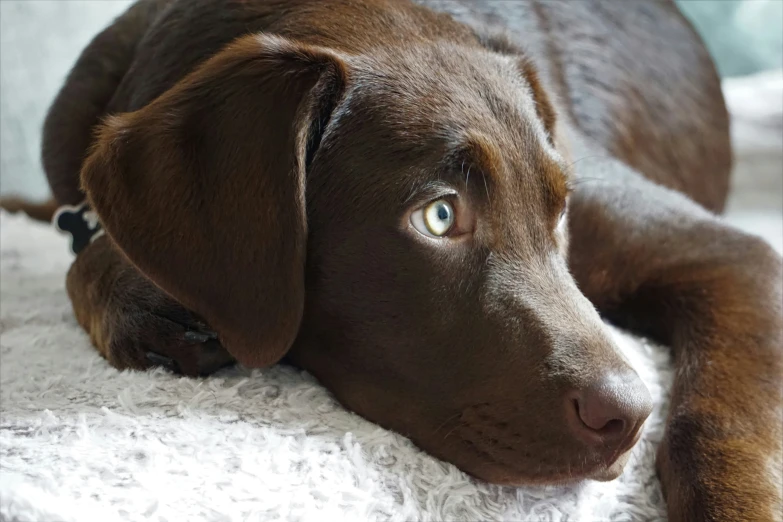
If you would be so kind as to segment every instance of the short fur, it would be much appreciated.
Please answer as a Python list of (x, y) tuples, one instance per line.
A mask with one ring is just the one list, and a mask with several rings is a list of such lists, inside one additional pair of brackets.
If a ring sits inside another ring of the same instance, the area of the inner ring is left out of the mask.
[[(782, 259), (761, 240), (728, 227), (715, 215), (725, 204), (731, 161), (727, 116), (717, 74), (701, 41), (670, 1), (456, 2), (389, 0), (141, 0), (87, 46), (53, 105), (44, 128), (44, 165), (58, 203), (92, 202), (108, 232), (77, 257), (66, 281), (76, 315), (101, 353), (117, 368), (142, 369), (161, 362), (190, 375), (209, 372), (235, 359), (250, 366), (269, 366), (284, 357), (314, 374), (349, 408), (414, 440), (421, 447), (488, 481), (515, 484), (616, 477), (648, 409), (634, 375), (605, 334), (599, 315), (671, 344), (677, 367), (670, 418), (658, 461), (671, 521), (780, 519), (780, 487), (767, 476), (766, 462), (781, 455)], [(619, 378), (621, 395), (643, 398), (633, 407), (639, 420), (611, 455), (574, 437), (565, 406), (608, 374)], [(434, 242), (411, 229), (408, 215), (438, 197), (451, 197), (470, 223), (459, 237)], [(568, 200), (568, 228), (556, 226)]]

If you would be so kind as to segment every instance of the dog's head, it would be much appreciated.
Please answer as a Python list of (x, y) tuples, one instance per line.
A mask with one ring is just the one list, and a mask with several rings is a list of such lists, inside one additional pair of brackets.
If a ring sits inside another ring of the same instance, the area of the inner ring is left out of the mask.
[(480, 477), (498, 483), (555, 482), (584, 477), (616, 477), (651, 407), (649, 394), (615, 349), (593, 307), (578, 290), (566, 264), (568, 184), (564, 159), (558, 149), (555, 112), (530, 63), (518, 54), (494, 52), (483, 46), (420, 41), (367, 54), (341, 52), (273, 36), (253, 35), (236, 41), (140, 111), (107, 119), (81, 174), (84, 188), (113, 240), (144, 274), (216, 328), (227, 350), (246, 366), (269, 366), (288, 353), (291, 359), (317, 376), (344, 404), (370, 419), (410, 437), (423, 448)]

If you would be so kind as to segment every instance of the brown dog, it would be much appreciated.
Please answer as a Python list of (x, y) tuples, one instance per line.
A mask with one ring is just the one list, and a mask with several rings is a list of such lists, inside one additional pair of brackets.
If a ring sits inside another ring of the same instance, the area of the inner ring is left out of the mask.
[(268, 366), (284, 357), (318, 377), (348, 408), (408, 436), (428, 451), (487, 481), (509, 484), (616, 478), (651, 408), (649, 394), (607, 336), (598, 314), (673, 346), (677, 370), (668, 429), (657, 460), (672, 520), (776, 520), (780, 515), (781, 486), (771, 475), (781, 454), (782, 260), (761, 240), (728, 227), (713, 214), (725, 204), (731, 160), (727, 117), (716, 72), (701, 42), (670, 1), (486, 2), (379, 0), (141, 0), (89, 44), (72, 71), (45, 123), (43, 159), (54, 195), (60, 205), (89, 200), (108, 232), (78, 255), (66, 281), (76, 315), (100, 352), (116, 367), (142, 369), (159, 362), (189, 375), (208, 373), (235, 359), (248, 366)]

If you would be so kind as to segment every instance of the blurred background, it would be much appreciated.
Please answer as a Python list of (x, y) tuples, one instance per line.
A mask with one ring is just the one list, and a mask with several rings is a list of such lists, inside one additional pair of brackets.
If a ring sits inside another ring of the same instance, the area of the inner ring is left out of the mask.
[[(1, 0), (0, 5), (0, 193), (24, 195), (36, 199), (45, 199), (49, 191), (40, 166), (40, 132), (45, 112), (79, 53), (91, 38), (131, 4), (131, 0)], [(727, 101), (735, 118), (734, 139), (738, 154), (737, 189), (755, 190), (754, 204), (777, 209), (783, 208), (783, 52), (783, 0), (677, 0), (678, 5), (704, 38), (723, 77)]]

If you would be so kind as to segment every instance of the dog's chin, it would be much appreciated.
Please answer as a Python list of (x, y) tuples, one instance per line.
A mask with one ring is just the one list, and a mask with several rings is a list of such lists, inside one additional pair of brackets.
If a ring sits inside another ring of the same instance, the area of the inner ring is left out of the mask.
[(603, 482), (611, 481), (617, 479), (622, 474), (631, 454), (630, 449), (617, 458), (614, 462), (607, 466), (600, 469), (586, 478), (593, 480)]
[(487, 466), (482, 466), (470, 473), (475, 477), (487, 482), (503, 486), (519, 487), (524, 486), (566, 486), (589, 480), (604, 482), (612, 481), (621, 476), (630, 457), (631, 451), (630, 449), (607, 465), (600, 465), (595, 468), (575, 475), (572, 468), (568, 473), (535, 476), (523, 475), (505, 466), (499, 466), (495, 463)]

